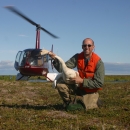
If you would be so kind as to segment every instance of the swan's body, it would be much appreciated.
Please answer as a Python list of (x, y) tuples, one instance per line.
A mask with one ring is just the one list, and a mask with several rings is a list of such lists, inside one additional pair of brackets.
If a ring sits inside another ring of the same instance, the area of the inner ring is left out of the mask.
[(55, 58), (57, 58), (59, 61), (61, 65), (62, 69), (62, 74), (61, 72), (63, 80), (67, 83), (71, 83), (69, 81), (70, 78), (72, 78), (76, 77), (76, 73), (79, 73), (74, 70), (67, 67), (65, 63), (62, 59), (62, 58), (56, 55)]
[[(76, 72), (78, 75), (78, 72), (72, 69), (68, 68), (62, 58), (56, 55), (55, 54), (55, 59), (56, 57), (59, 61), (61, 65), (62, 69), (62, 73), (59, 73), (54, 80), (53, 85), (54, 89), (56, 86), (58, 78), (59, 79), (62, 77), (65, 83), (72, 84), (72, 82), (70, 82), (70, 78), (75, 78), (76, 76)], [(50, 52), (46, 50), (42, 50), (41, 55), (44, 55), (49, 53)]]

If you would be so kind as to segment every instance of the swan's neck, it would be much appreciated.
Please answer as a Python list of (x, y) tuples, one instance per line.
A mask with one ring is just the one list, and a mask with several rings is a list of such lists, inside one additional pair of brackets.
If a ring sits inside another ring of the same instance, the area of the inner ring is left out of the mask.
[(45, 55), (49, 53), (49, 51), (44, 49), (41, 51), (41, 55)]
[(57, 58), (60, 62), (63, 70), (64, 72), (67, 68), (67, 67), (64, 61), (63, 60), (63, 59), (56, 55), (55, 58)]
[[(61, 64), (62, 68), (62, 69), (65, 73), (67, 69), (67, 67), (65, 63), (62, 58), (58, 57), (60, 56), (55, 55), (55, 58), (57, 58)], [(48, 54), (49, 51), (48, 50), (44, 50), (44, 48), (41, 52), (41, 56), (42, 55)]]

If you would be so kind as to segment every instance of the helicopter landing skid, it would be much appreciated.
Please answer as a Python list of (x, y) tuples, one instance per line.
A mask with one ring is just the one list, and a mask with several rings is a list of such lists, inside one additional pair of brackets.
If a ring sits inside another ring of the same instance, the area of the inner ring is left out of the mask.
[(26, 81), (31, 77), (29, 76), (25, 76), (20, 73), (18, 73), (16, 77), (16, 81), (20, 80), (24, 80)]

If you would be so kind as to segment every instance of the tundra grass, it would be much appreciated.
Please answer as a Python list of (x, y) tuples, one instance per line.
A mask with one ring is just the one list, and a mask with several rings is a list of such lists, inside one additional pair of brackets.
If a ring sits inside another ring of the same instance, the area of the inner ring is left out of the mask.
[[(61, 99), (56, 89), (52, 88), (52, 84), (50, 82), (44, 83), (39, 83), (24, 81), (16, 81), (0, 80), (0, 130), (129, 130), (130, 128), (130, 82), (125, 82), (113, 83), (105, 82), (104, 86), (102, 91), (99, 91), (100, 97), (102, 101), (103, 105), (99, 109), (87, 110), (66, 112), (63, 108)], [(118, 76), (117, 79), (121, 79)]]

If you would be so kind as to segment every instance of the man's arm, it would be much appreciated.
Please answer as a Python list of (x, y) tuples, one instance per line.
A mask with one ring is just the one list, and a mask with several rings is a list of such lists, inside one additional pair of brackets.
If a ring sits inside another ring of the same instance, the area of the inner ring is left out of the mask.
[(90, 89), (99, 88), (101, 88), (103, 86), (104, 82), (105, 71), (104, 64), (102, 61), (103, 60), (99, 60), (97, 64), (96, 70), (94, 76), (94, 78), (92, 79), (88, 79), (84, 78), (83, 81), (83, 87), (86, 87)]
[(77, 58), (78, 54), (76, 54), (73, 56), (67, 61), (65, 63), (67, 67), (72, 69), (76, 67), (77, 65)]

